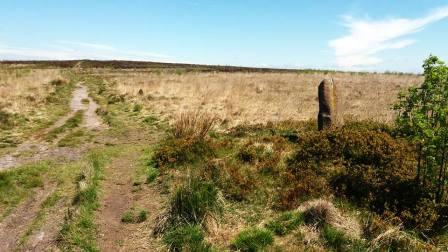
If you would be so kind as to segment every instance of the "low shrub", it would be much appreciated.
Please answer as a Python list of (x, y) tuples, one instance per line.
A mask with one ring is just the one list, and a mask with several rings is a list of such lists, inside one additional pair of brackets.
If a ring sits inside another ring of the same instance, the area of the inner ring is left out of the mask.
[[(399, 217), (407, 227), (417, 228), (422, 231), (430, 229), (437, 220), (437, 206), (426, 201), (432, 188), (417, 186), (415, 182), (415, 169), (417, 162), (413, 147), (405, 140), (395, 138), (388, 133), (389, 129), (380, 125), (353, 123), (342, 128), (333, 130), (304, 132), (299, 138), (297, 150), (287, 162), (287, 172), (283, 179), (290, 184), (280, 197), (279, 205), (284, 208), (291, 208), (296, 206), (305, 195), (328, 194), (333, 193), (347, 198), (361, 206), (366, 206), (380, 214), (392, 214)], [(421, 214), (423, 208), (426, 214)]]
[(295, 174), (287, 173), (283, 175), (283, 180), (285, 182), (279, 193), (277, 204), (276, 203), (277, 208), (285, 210), (292, 209), (298, 206), (302, 201), (331, 194), (331, 189), (327, 180), (324, 176), (318, 174), (312, 170), (302, 170), (299, 174)]
[(229, 199), (239, 201), (246, 200), (251, 193), (256, 189), (257, 179), (254, 174), (252, 170), (249, 169), (249, 167), (242, 166), (237, 163), (231, 161), (225, 162), (215, 162), (211, 161), (202, 167), (202, 176), (209, 180), (213, 181), (221, 188), (223, 192), (225, 197)]
[(176, 165), (181, 165), (187, 163), (193, 163), (214, 156), (214, 151), (212, 145), (209, 141), (204, 140), (190, 139), (185, 139), (167, 138), (161, 143), (155, 151), (153, 158), (154, 165), (158, 168), (166, 166), (173, 167)]
[(234, 241), (232, 242), (232, 246), (236, 249), (240, 251), (247, 252), (254, 252), (262, 250), (273, 243), (274, 239), (271, 231), (264, 229), (255, 228), (251, 228), (245, 230), (238, 234)]

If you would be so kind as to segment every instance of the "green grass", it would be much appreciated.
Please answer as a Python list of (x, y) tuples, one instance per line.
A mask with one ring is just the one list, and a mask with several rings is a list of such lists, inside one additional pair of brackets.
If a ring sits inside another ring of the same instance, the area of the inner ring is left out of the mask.
[(232, 244), (234, 248), (240, 251), (247, 252), (252, 252), (261, 251), (271, 244), (273, 244), (274, 240), (272, 232), (268, 230), (264, 229), (255, 228), (251, 228), (245, 230), (238, 234)]
[(170, 230), (164, 235), (162, 239), (163, 243), (167, 245), (170, 251), (190, 251), (203, 252), (212, 251), (211, 245), (204, 241), (204, 235), (202, 230), (199, 225), (186, 225), (182, 226), (179, 226)]
[(122, 216), (121, 221), (124, 223), (141, 223), (147, 220), (147, 216), (148, 214), (147, 210), (134, 208), (131, 208), (131, 209), (124, 212)]
[(58, 135), (68, 130), (78, 127), (82, 123), (84, 112), (83, 110), (79, 110), (61, 126), (58, 127), (50, 131), (45, 138), (48, 141), (52, 141), (58, 137)]
[(151, 183), (159, 176), (159, 170), (151, 166), (147, 168), (147, 172), (146, 183), (150, 184)]
[(74, 147), (79, 145), (83, 143), (90, 142), (93, 137), (92, 135), (85, 131), (81, 129), (71, 132), (65, 136), (58, 142), (58, 146), (61, 147)]
[(98, 251), (96, 240), (97, 229), (94, 222), (95, 215), (95, 211), (98, 207), (98, 195), (99, 185), (103, 172), (104, 167), (113, 155), (116, 155), (118, 148), (109, 147), (101, 150), (94, 151), (87, 156), (84, 169), (90, 169), (90, 172), (86, 172), (85, 174), (92, 174), (89, 176), (78, 176), (78, 180), (84, 179), (88, 186), (82, 191), (78, 190), (73, 202), (77, 212), (68, 214), (60, 232), (58, 246), (63, 250), (69, 250)]
[(50, 167), (50, 162), (41, 162), (31, 165), (24, 166), (17, 168), (0, 172), (0, 220), (4, 218), (13, 208), (31, 194), (34, 188), (43, 186), (44, 180), (44, 175)]
[(198, 178), (194, 178), (181, 187), (177, 189), (171, 200), (171, 213), (174, 221), (182, 221), (187, 223), (196, 224), (201, 223), (206, 214), (220, 214), (223, 209), (220, 201), (218, 198), (218, 189), (211, 183), (202, 181)]
[(350, 240), (345, 234), (345, 233), (330, 226), (329, 225), (325, 225), (322, 231), (322, 237), (326, 242), (327, 246), (337, 251), (345, 251), (347, 246), (350, 244)]
[(266, 224), (266, 228), (268, 229), (277, 235), (284, 236), (282, 235), (287, 235), (289, 232), (293, 230), (301, 224), (303, 223), (304, 219), (302, 214), (300, 213), (294, 212), (290, 211), (292, 212), (285, 212), (273, 220), (269, 222)]

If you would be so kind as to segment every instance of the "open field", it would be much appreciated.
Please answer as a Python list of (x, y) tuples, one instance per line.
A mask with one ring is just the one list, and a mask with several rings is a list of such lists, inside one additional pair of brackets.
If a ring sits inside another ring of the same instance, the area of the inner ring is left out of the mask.
[(422, 82), (422, 77), (417, 75), (370, 74), (354, 73), (336, 73), (330, 74), (322, 72), (300, 73), (207, 73), (166, 71), (168, 72), (140, 71), (98, 71), (100, 76), (104, 76), (111, 82), (115, 82), (117, 91), (128, 98), (151, 108), (160, 115), (174, 118), (185, 111), (202, 111), (212, 113), (231, 126), (246, 123), (262, 123), (289, 120), (308, 120), (316, 117), (318, 110), (317, 87), (323, 78), (333, 78), (338, 85), (342, 104), (344, 117), (360, 120), (365, 120), (369, 119), (382, 122), (392, 122), (394, 117), (390, 106), (395, 102), (400, 91), (416, 85)]
[[(1, 121), (0, 176), (0, 251), (339, 251), (442, 251), (448, 248), (446, 204), (431, 198), (434, 193), (429, 179), (417, 184), (418, 147), (400, 134), (391, 105), (397, 102), (398, 91), (423, 83), (424, 76), (407, 74), (379, 74), (260, 69), (148, 63), (118, 62), (18, 62), (1, 64), (0, 90), (1, 114), (8, 120)], [(344, 126), (321, 131), (317, 130), (317, 87), (322, 78), (333, 78), (340, 85), (339, 96), (343, 102)]]

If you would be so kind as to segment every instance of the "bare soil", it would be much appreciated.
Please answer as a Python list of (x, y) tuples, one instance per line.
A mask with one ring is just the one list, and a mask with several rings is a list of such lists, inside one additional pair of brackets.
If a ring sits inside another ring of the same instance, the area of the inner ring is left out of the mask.
[[(131, 151), (123, 154), (115, 159), (105, 170), (105, 179), (102, 185), (102, 194), (100, 208), (97, 214), (96, 218), (99, 228), (99, 233), (98, 242), (101, 251), (162, 251), (159, 241), (151, 235), (155, 220), (162, 210), (163, 200), (160, 194), (156, 188), (145, 185), (141, 185), (137, 186), (133, 185), (133, 176), (140, 153), (139, 151), (130, 149)], [(132, 208), (143, 209), (148, 212), (148, 220), (142, 223), (123, 223), (121, 219), (124, 213)]]
[(41, 205), (49, 195), (53, 192), (56, 187), (53, 185), (46, 185), (43, 187), (36, 191), (33, 196), (13, 210), (0, 224), (0, 251), (13, 251), (17, 249), (19, 239), (24, 233), (33, 220), (36, 216), (39, 210)]

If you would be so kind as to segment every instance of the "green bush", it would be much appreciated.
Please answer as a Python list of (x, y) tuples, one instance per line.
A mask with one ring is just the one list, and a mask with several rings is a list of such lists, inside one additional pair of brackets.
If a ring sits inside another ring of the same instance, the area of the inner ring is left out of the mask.
[(167, 232), (163, 237), (163, 242), (168, 246), (170, 251), (182, 251), (203, 252), (212, 251), (211, 245), (204, 241), (204, 235), (200, 226), (196, 225), (183, 225), (172, 229)]
[(232, 243), (233, 247), (239, 251), (248, 252), (252, 252), (261, 251), (269, 245), (273, 244), (274, 239), (271, 231), (264, 229), (255, 228), (251, 228), (245, 230), (238, 234), (238, 235)]

